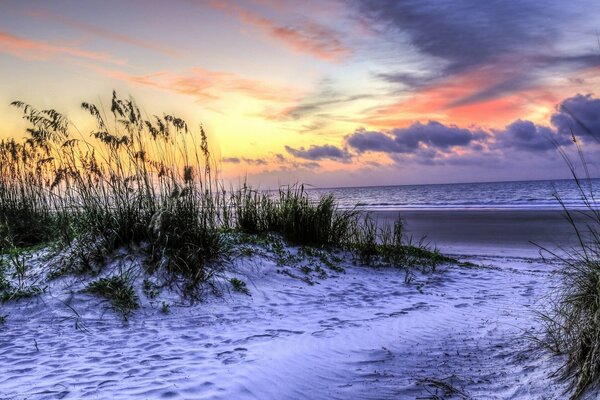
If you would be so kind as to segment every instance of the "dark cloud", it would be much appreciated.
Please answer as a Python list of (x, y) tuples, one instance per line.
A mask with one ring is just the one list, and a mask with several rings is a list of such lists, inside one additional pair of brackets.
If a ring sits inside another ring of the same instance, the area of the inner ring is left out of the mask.
[(378, 132), (369, 132), (363, 129), (359, 129), (346, 138), (348, 145), (359, 152), (374, 151), (393, 153), (414, 153), (420, 149), (436, 149), (444, 151), (455, 146), (467, 146), (476, 141), (483, 139), (487, 134), (480, 130), (471, 130), (457, 127), (453, 125), (447, 126), (435, 121), (430, 121), (424, 124), (418, 122), (406, 128), (398, 128), (393, 130), (388, 133)]
[(224, 157), (223, 159), (222, 157), (222, 162), (227, 163), (231, 163), (238, 164), (242, 161), (237, 157)]
[(481, 65), (500, 55), (525, 49), (524, 47), (545, 42), (557, 35), (557, 27), (553, 20), (556, 10), (553, 4), (531, 0), (513, 1), (491, 0), (483, 2), (478, 0), (427, 0), (357, 0), (353, 2), (368, 19), (378, 27), (408, 36), (411, 43), (422, 53), (444, 61), (448, 71), (460, 71), (476, 65)]
[(400, 84), (404, 87), (412, 88), (416, 88), (424, 86), (430, 83), (440, 76), (429, 73), (421, 74), (418, 75), (414, 73), (400, 72), (394, 72), (392, 73), (375, 73), (375, 77), (388, 83)]
[(330, 108), (330, 106), (337, 106), (356, 101), (373, 97), (372, 95), (363, 94), (347, 96), (341, 94), (337, 94), (336, 97), (328, 97), (324, 94), (318, 93), (314, 99), (309, 99), (304, 101), (299, 105), (295, 107), (285, 115), (294, 119), (299, 119), (309, 115), (320, 113), (325, 109)]
[(349, 135), (346, 139), (348, 145), (356, 150), (360, 153), (369, 151), (380, 152), (406, 152), (409, 150), (399, 151), (396, 144), (391, 136), (381, 132), (375, 131), (367, 131), (363, 128), (358, 128), (353, 134)]
[(349, 161), (350, 157), (349, 153), (344, 150), (332, 145), (325, 145), (319, 146), (313, 145), (306, 149), (303, 147), (296, 149), (289, 146), (285, 146), (286, 151), (295, 157), (315, 161), (326, 159), (331, 159), (339, 161)]
[(505, 94), (520, 91), (532, 86), (535, 81), (529, 76), (517, 74), (510, 74), (503, 77), (497, 82), (476, 91), (472, 94), (455, 100), (449, 103), (447, 107), (456, 107), (479, 103), (499, 97)]
[(239, 164), (243, 162), (250, 165), (267, 165), (267, 161), (262, 159), (241, 158), (235, 157), (225, 157), (221, 159), (223, 163)]
[[(563, 100), (551, 118), (552, 127), (539, 125), (527, 120), (516, 120), (504, 128), (487, 131), (480, 128), (461, 128), (452, 125), (448, 126), (433, 120), (425, 124), (417, 122), (407, 128), (397, 128), (386, 132), (370, 131), (361, 128), (346, 137), (345, 141), (347, 146), (359, 153), (370, 152), (389, 153), (396, 161), (411, 159), (418, 162), (465, 163), (466, 158), (476, 154), (486, 154), (490, 155), (511, 154), (515, 151), (540, 154), (554, 149), (557, 145), (567, 147), (573, 145), (572, 134), (585, 142), (600, 141), (600, 99), (587, 95), (579, 95)], [(462, 157), (452, 150), (457, 147), (468, 152), (469, 156)]]
[(243, 161), (248, 164), (253, 165), (267, 165), (267, 161), (262, 159), (258, 159), (242, 158)]
[(549, 150), (554, 149), (556, 144), (567, 146), (571, 144), (568, 136), (558, 134), (550, 128), (534, 124), (533, 122), (525, 120), (517, 120), (509, 125), (502, 131), (497, 132), (496, 138), (496, 142), (494, 147), (504, 149), (511, 149), (522, 150), (530, 152), (543, 152)]
[(596, 53), (563, 53), (555, 47), (570, 31), (562, 27), (576, 21), (582, 29), (586, 25), (594, 28), (594, 21), (586, 17), (594, 13), (581, 13), (585, 8), (598, 10), (598, 4), (587, 0), (578, 7), (570, 7), (561, 0), (540, 1), (536, 0), (507, 1), (501, 0), (480, 1), (476, 0), (347, 0), (358, 9), (359, 18), (368, 20), (373, 28), (400, 44), (397, 52), (406, 51), (406, 47), (399, 47), (408, 41), (409, 45), (425, 58), (426, 66), (419, 68), (419, 74), (400, 70), (381, 73), (375, 75), (384, 81), (399, 83), (405, 87), (414, 88), (430, 85), (440, 78), (447, 78), (457, 74), (475, 71), (491, 76), (489, 86), (485, 86), (464, 98), (456, 98), (450, 106), (458, 106), (495, 98), (504, 94), (528, 88), (544, 79), (544, 72), (563, 67), (572, 69), (600, 65), (600, 56)]
[(558, 106), (557, 111), (551, 118), (551, 122), (558, 132), (564, 136), (571, 136), (571, 132), (585, 141), (600, 141), (600, 99), (594, 98), (590, 95), (579, 95), (566, 99)]

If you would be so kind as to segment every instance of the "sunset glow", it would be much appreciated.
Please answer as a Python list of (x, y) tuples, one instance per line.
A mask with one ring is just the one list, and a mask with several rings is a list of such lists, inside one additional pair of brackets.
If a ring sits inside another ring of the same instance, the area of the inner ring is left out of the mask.
[[(109, 102), (113, 88), (121, 95), (131, 95), (146, 113), (171, 113), (186, 119), (190, 126), (205, 125), (224, 178), (234, 183), (244, 179), (265, 188), (281, 183), (302, 182), (318, 186), (357, 186), (364, 185), (567, 177), (557, 155), (543, 144), (543, 135), (554, 135), (567, 148), (570, 144), (560, 104), (571, 98), (574, 112), (592, 107), (599, 88), (600, 51), (596, 32), (600, 6), (594, 1), (580, 1), (571, 6), (563, 2), (433, 2), (349, 0), (304, 2), (265, 0), (226, 1), (179, 0), (160, 4), (153, 2), (4, 1), (0, 6), (0, 71), (3, 90), (0, 94), (0, 138), (24, 135), (25, 124), (9, 103), (19, 99), (41, 108), (52, 107), (66, 114), (85, 135), (89, 124), (79, 106), (82, 101)], [(596, 151), (596, 145), (590, 142), (585, 150)]]

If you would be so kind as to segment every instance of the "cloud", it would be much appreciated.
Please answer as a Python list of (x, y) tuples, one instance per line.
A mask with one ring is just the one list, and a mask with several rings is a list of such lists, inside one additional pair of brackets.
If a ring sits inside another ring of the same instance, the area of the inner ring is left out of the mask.
[(326, 159), (330, 159), (338, 161), (349, 161), (351, 156), (348, 152), (332, 145), (320, 145), (322, 146), (313, 145), (306, 149), (303, 146), (297, 149), (289, 146), (285, 146), (286, 151), (295, 157), (315, 161)]
[(372, 0), (358, 0), (353, 2), (362, 13), (381, 29), (407, 36), (412, 44), (423, 54), (442, 61), (446, 72), (462, 71), (476, 65), (483, 65), (502, 54), (520, 52), (529, 46), (545, 42), (557, 35), (557, 25), (546, 23), (554, 14), (555, 8), (548, 4), (530, 0), (516, 2), (465, 0), (459, 0), (448, 2), (444, 0), (424, 1)]
[(235, 164), (239, 164), (244, 163), (249, 165), (258, 166), (264, 166), (269, 164), (267, 160), (259, 158), (233, 157), (225, 157), (221, 158), (222, 163)]
[(248, 164), (258, 166), (263, 166), (268, 164), (266, 160), (262, 159), (258, 159), (242, 158), (242, 162), (243, 161)]
[(517, 120), (509, 125), (502, 131), (497, 132), (495, 146), (504, 149), (509, 149), (509, 148), (531, 152), (542, 152), (554, 149), (556, 144), (563, 146), (567, 146), (571, 144), (569, 137), (560, 134), (547, 127), (537, 125), (530, 121), (522, 120)]
[(458, 146), (467, 146), (473, 142), (484, 138), (486, 135), (482, 130), (474, 130), (465, 129), (452, 125), (448, 126), (435, 121), (430, 121), (425, 124), (417, 122), (406, 128), (397, 128), (392, 130), (387, 133), (379, 132), (368, 132), (363, 129), (359, 129), (346, 138), (347, 144), (361, 153), (368, 151), (377, 151), (391, 153), (413, 153), (420, 149), (428, 148), (430, 149), (447, 150), (451, 147)]
[(324, 60), (337, 62), (342, 60), (349, 56), (352, 52), (343, 42), (340, 34), (323, 25), (317, 23), (306, 19), (298, 20), (291, 24), (280, 23), (265, 17), (256, 12), (251, 11), (230, 2), (211, 1), (209, 4), (214, 8), (228, 13), (234, 15), (247, 24), (251, 25), (259, 29), (269, 36), (285, 44), (294, 51), (311, 55)]
[(282, 87), (258, 80), (246, 78), (233, 73), (207, 70), (199, 67), (193, 67), (182, 73), (163, 71), (142, 75), (134, 75), (112, 70), (98, 70), (114, 78), (137, 84), (156, 88), (182, 94), (193, 96), (200, 100), (205, 101), (215, 100), (232, 93), (238, 93), (257, 100), (277, 102), (285, 102), (296, 101), (300, 95), (299, 91), (289, 87)]
[(238, 164), (241, 162), (240, 158), (236, 157), (223, 157), (221, 160), (222, 162), (227, 163)]
[(277, 162), (281, 162), (280, 163), (285, 161), (285, 157), (281, 153), (277, 153), (276, 155), (275, 153), (275, 158)]
[(4, 31), (0, 30), (0, 51), (13, 56), (29, 60), (47, 60), (56, 57), (64, 56), (81, 59), (117, 64), (126, 64), (123, 60), (114, 59), (111, 55), (104, 53), (89, 51), (66, 45), (52, 44), (45, 41), (38, 41), (17, 36)]
[(346, 140), (348, 145), (356, 150), (360, 153), (371, 151), (376, 152), (383, 152), (387, 153), (392, 152), (407, 152), (407, 149), (402, 149), (405, 151), (397, 151), (400, 150), (391, 135), (376, 131), (367, 131), (363, 128), (359, 128), (352, 134), (348, 136)]
[(170, 56), (180, 56), (180, 53), (168, 47), (160, 45), (137, 38), (108, 30), (98, 26), (89, 24), (61, 15), (56, 14), (43, 10), (30, 10), (27, 14), (35, 18), (49, 21), (53, 21), (89, 34), (146, 49)]
[(593, 19), (577, 13), (576, 9), (556, 0), (541, 2), (534, 0), (510, 1), (442, 0), (413, 1), (409, 0), (350, 0), (360, 19), (366, 18), (380, 34), (386, 35), (398, 45), (397, 52), (407, 53), (407, 48), (416, 50), (420, 58), (419, 72), (415, 73), (413, 68), (408, 69), (401, 63), (393, 69), (375, 74), (381, 80), (401, 84), (404, 89), (430, 88), (435, 83), (452, 81), (451, 77), (475, 73), (489, 77), (481, 82), (469, 93), (460, 93), (446, 103), (448, 107), (456, 107), (494, 99), (504, 95), (525, 90), (543, 82), (558, 69), (566, 68), (570, 71), (600, 65), (600, 57), (595, 53), (558, 46), (572, 30), (563, 28), (576, 20), (582, 31), (596, 27)]
[(566, 99), (557, 107), (558, 111), (551, 117), (551, 122), (558, 132), (569, 137), (572, 133), (584, 140), (589, 140), (600, 141), (600, 99), (594, 98), (590, 95), (583, 95), (580, 94)]
[(586, 142), (600, 141), (600, 99), (587, 95), (578, 94), (561, 102), (550, 120), (552, 126), (542, 126), (531, 121), (519, 119), (500, 129), (486, 130), (478, 127), (462, 128), (452, 125), (445, 125), (436, 121), (430, 121), (425, 124), (417, 122), (405, 128), (397, 128), (385, 131), (368, 131), (361, 127), (345, 138), (346, 145), (359, 153), (374, 152), (390, 154), (395, 161), (411, 159), (421, 162), (438, 162), (467, 165), (472, 158), (484, 154), (495, 157), (512, 155), (515, 151), (531, 154), (541, 154), (554, 150), (556, 146), (568, 147), (573, 144), (572, 134)]

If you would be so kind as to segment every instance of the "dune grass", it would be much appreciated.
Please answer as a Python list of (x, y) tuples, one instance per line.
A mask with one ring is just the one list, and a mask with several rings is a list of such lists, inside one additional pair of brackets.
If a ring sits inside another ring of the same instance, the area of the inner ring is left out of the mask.
[(539, 314), (545, 327), (545, 337), (539, 341), (552, 351), (565, 357), (565, 361), (560, 370), (562, 377), (570, 381), (571, 399), (578, 399), (592, 387), (597, 387), (600, 382), (600, 210), (594, 196), (594, 191), (585, 160), (577, 138), (573, 136), (583, 168), (586, 172), (586, 179), (580, 179), (576, 172), (576, 168), (562, 148), (557, 148), (570, 169), (581, 199), (585, 205), (585, 209), (577, 211), (568, 209), (558, 194), (555, 195), (563, 210), (565, 218), (569, 222), (578, 241), (577, 248), (564, 249), (560, 252), (543, 249), (559, 260), (560, 265), (556, 272), (560, 279), (560, 285), (553, 295), (547, 309)]
[(406, 235), (403, 222), (399, 217), (393, 224), (386, 223), (380, 224), (367, 213), (354, 227), (349, 245), (357, 258), (364, 264), (391, 265), (397, 267), (428, 267), (434, 271), (439, 264), (448, 263), (467, 265), (453, 258), (442, 255), (437, 249), (431, 250), (421, 242), (413, 243), (412, 237)]
[(298, 185), (283, 187), (274, 193), (268, 192), (259, 192), (244, 185), (239, 191), (233, 191), (231, 199), (236, 215), (236, 228), (243, 232), (253, 234), (276, 233), (280, 234), (291, 243), (301, 245), (332, 246), (342, 246), (348, 242), (357, 221), (358, 212), (353, 211), (339, 210), (333, 196), (325, 196), (315, 201), (311, 200), (303, 185)]
[[(560, 254), (561, 265), (557, 270), (560, 280), (560, 287), (554, 294), (549, 309), (541, 314), (546, 330), (545, 345), (553, 351), (566, 356), (565, 362), (561, 369), (563, 377), (571, 381), (572, 393), (571, 399), (577, 399), (591, 386), (596, 386), (600, 381), (600, 243), (598, 235), (600, 224), (600, 218), (589, 216), (595, 219), (586, 232), (571, 219), (573, 226), (581, 240), (580, 249), (570, 249), (566, 255)], [(568, 218), (572, 218), (572, 211), (566, 211)]]
[[(63, 115), (52, 109), (40, 110), (21, 102), (13, 102), (30, 126), (23, 141), (9, 140), (0, 142), (0, 254), (16, 247), (53, 244), (65, 249), (61, 264), (48, 274), (49, 279), (58, 279), (66, 274), (100, 276), (114, 253), (126, 247), (143, 254), (148, 274), (158, 273), (181, 286), (185, 295), (195, 296), (204, 283), (209, 282), (238, 251), (234, 246), (233, 233), (259, 237), (277, 236), (293, 245), (323, 249), (340, 249), (351, 252), (363, 264), (387, 264), (407, 267), (413, 264), (448, 262), (455, 261), (404, 240), (401, 225), (381, 228), (354, 210), (340, 210), (332, 196), (312, 198), (302, 185), (283, 187), (276, 191), (259, 191), (244, 185), (238, 189), (225, 190), (210, 152), (206, 133), (202, 127), (193, 133), (183, 120), (173, 115), (143, 116), (133, 99), (121, 99), (113, 92), (109, 109), (83, 102), (82, 107), (96, 124), (88, 136), (81, 133)], [(125, 313), (134, 309), (130, 285), (112, 278), (103, 278), (89, 287), (89, 291), (113, 298), (117, 296), (115, 307)], [(283, 249), (272, 248), (283, 255)]]
[(88, 293), (98, 295), (110, 301), (112, 307), (126, 318), (135, 310), (139, 307), (139, 302), (138, 297), (135, 292), (131, 278), (127, 274), (123, 274), (105, 278), (101, 278), (88, 284), (85, 290)]
[(229, 281), (234, 291), (247, 295), (250, 295), (250, 292), (245, 282), (241, 280), (238, 278), (232, 277)]

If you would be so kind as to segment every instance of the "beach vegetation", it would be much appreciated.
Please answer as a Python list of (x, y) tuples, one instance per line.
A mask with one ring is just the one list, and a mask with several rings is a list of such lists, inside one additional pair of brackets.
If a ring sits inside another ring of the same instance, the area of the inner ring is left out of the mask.
[(399, 218), (392, 224), (386, 223), (380, 224), (367, 213), (354, 231), (354, 240), (349, 244), (360, 263), (371, 265), (388, 265), (401, 268), (426, 267), (434, 271), (439, 264), (450, 264), (464, 265), (456, 259), (442, 255), (437, 249), (429, 249), (423, 242), (413, 243), (412, 238), (405, 235), (403, 220)]
[(232, 197), (233, 208), (236, 213), (236, 228), (244, 233), (257, 234), (273, 233), (281, 235), (288, 243), (300, 245), (325, 246), (341, 246), (347, 242), (358, 215), (356, 211), (339, 210), (333, 196), (327, 195), (315, 200), (311, 199), (303, 185), (294, 185), (280, 188), (275, 192), (260, 192), (250, 188), (245, 183), (242, 188), (233, 192)]
[(109, 301), (112, 307), (126, 319), (134, 311), (139, 307), (139, 301), (133, 285), (131, 277), (126, 274), (122, 274), (109, 277), (101, 278), (88, 284), (84, 292), (97, 295), (104, 298)]
[(10, 286), (4, 289), (0, 295), (1, 302), (16, 301), (21, 299), (25, 299), (35, 297), (39, 295), (45, 291), (45, 288), (36, 285), (27, 286), (15, 287)]
[(159, 287), (149, 279), (144, 279), (143, 284), (143, 291), (146, 296), (150, 299), (154, 299), (158, 296), (159, 292)]
[(229, 281), (232, 286), (234, 291), (247, 295), (250, 295), (250, 292), (245, 282), (239, 279), (239, 278), (234, 277), (229, 279)]
[(578, 140), (573, 134), (573, 138), (586, 177), (582, 180), (576, 172), (576, 167), (564, 150), (558, 144), (556, 147), (570, 169), (581, 199), (586, 207), (582, 210), (570, 210), (558, 194), (554, 195), (562, 207), (565, 218), (571, 226), (577, 241), (577, 247), (557, 250), (541, 248), (542, 253), (548, 254), (560, 263), (556, 271), (560, 284), (551, 297), (547, 307), (539, 313), (545, 328), (544, 337), (537, 341), (557, 354), (564, 356), (564, 362), (559, 371), (564, 379), (570, 381), (571, 399), (578, 399), (589, 389), (600, 384), (600, 211), (595, 199), (587, 164)]
[[(340, 209), (332, 195), (316, 197), (301, 184), (281, 187), (275, 191), (254, 189), (246, 184), (237, 189), (225, 190), (209, 148), (208, 137), (202, 126), (192, 131), (183, 119), (171, 114), (144, 116), (133, 99), (121, 98), (114, 91), (108, 108), (87, 102), (80, 105), (94, 123), (88, 135), (77, 130), (67, 118), (52, 108), (41, 110), (19, 101), (12, 102), (29, 125), (24, 140), (11, 139), (0, 142), (0, 254), (10, 262), (18, 291), (4, 297), (17, 298), (37, 291), (26, 289), (29, 253), (20, 249), (51, 245), (62, 250), (53, 260), (45, 275), (47, 281), (70, 275), (103, 277), (92, 282), (85, 290), (108, 298), (114, 307), (126, 316), (138, 307), (132, 281), (123, 276), (107, 277), (107, 267), (118, 254), (129, 253), (142, 258), (143, 274), (165, 280), (160, 285), (175, 285), (184, 296), (193, 298), (237, 256), (267, 255), (273, 258), (283, 273), (311, 284), (313, 271), (321, 278), (327, 277), (325, 270), (344, 272), (338, 252), (351, 253), (364, 265), (386, 264), (407, 267), (420, 263), (436, 264), (456, 261), (404, 240), (401, 224), (382, 228), (371, 218), (353, 209)], [(158, 286), (146, 279), (140, 291), (152, 300), (157, 296)], [(242, 281), (233, 281), (234, 289), (245, 293), (247, 289)], [(301, 277), (289, 270), (291, 265), (305, 272)]]

